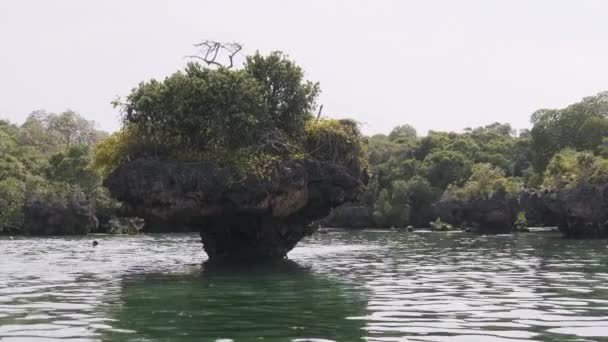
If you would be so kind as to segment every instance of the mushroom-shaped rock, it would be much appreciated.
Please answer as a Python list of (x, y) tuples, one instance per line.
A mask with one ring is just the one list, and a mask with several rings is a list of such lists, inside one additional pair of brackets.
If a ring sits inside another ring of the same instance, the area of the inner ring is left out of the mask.
[(112, 196), (123, 202), (128, 214), (146, 219), (146, 225), (196, 226), (200, 231), (204, 248), (210, 258), (282, 258), (305, 236), (312, 233), (316, 228), (309, 225), (312, 221), (325, 217), (331, 209), (345, 202), (356, 200), (360, 194), (363, 183), (342, 166), (324, 162), (303, 160), (276, 163), (264, 177), (257, 177), (243, 174), (229, 167), (221, 167), (212, 162), (185, 162), (148, 159), (139, 159), (120, 166), (109, 175), (105, 182)]

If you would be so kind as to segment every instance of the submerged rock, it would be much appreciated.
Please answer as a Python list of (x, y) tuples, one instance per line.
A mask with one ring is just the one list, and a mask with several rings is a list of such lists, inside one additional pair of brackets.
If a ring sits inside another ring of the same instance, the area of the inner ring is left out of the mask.
[(165, 225), (197, 227), (200, 231), (204, 249), (210, 258), (229, 257), (243, 258), (252, 257), (282, 258), (304, 237), (317, 229), (309, 225), (313, 221), (327, 216), (331, 209), (345, 202), (356, 200), (362, 188), (361, 181), (342, 167), (334, 164), (315, 161), (293, 161), (278, 163), (265, 178), (260, 179), (253, 176), (241, 176), (233, 169), (219, 166), (212, 162), (191, 162), (163, 161), (151, 159), (140, 159), (117, 167), (104, 182), (113, 196), (124, 203), (126, 211), (131, 215), (144, 218), (146, 225)]

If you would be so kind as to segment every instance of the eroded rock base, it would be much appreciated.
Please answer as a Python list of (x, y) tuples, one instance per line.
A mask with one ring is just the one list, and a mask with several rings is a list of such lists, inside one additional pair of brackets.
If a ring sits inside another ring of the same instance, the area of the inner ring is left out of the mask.
[(248, 259), (264, 260), (285, 258), (288, 252), (304, 237), (313, 233), (317, 228), (300, 223), (274, 219), (269, 216), (234, 214), (236, 215), (208, 218), (201, 227), (200, 233), (204, 249), (210, 260), (225, 259), (233, 259), (237, 260)]
[(331, 209), (344, 203), (357, 200), (362, 190), (362, 182), (347, 169), (337, 164), (312, 160), (299, 160), (278, 162), (269, 169), (265, 177), (257, 177), (243, 174), (237, 170), (210, 162), (196, 162), (164, 161), (153, 159), (140, 159), (120, 166), (110, 174), (104, 183), (114, 197), (124, 203), (123, 209), (130, 215), (143, 218), (146, 223), (145, 231), (164, 228), (179, 230), (194, 228), (200, 231), (204, 248), (210, 260), (223, 258), (250, 259), (282, 259), (296, 245), (298, 241), (315, 230), (310, 224), (327, 216)]

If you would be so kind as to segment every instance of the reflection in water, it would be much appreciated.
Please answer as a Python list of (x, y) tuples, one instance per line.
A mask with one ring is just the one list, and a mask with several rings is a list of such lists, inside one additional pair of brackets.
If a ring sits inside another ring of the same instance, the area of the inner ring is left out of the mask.
[(605, 241), (571, 241), (549, 235), (477, 236), (462, 234), (411, 234), (396, 232), (360, 231), (356, 232), (333, 231), (308, 239), (289, 255), (293, 261), (242, 269), (201, 267), (204, 258), (196, 235), (170, 235), (96, 238), (101, 245), (92, 249), (90, 238), (24, 239), (0, 239), (0, 341), (263, 341), (507, 341), (608, 341), (608, 249)]
[[(360, 341), (363, 322), (345, 319), (345, 317), (364, 314), (366, 302), (360, 297), (360, 291), (355, 288), (340, 284), (329, 278), (319, 276), (289, 260), (246, 268), (225, 265), (221, 268), (206, 269), (202, 272), (176, 275), (150, 274), (131, 277), (124, 281), (121, 297), (122, 304), (114, 317), (117, 327), (136, 331), (147, 338), (164, 341), (199, 340), (201, 336), (213, 340), (232, 339), (238, 341), (258, 340), (271, 341), (326, 339), (338, 341)], [(110, 340), (119, 341), (126, 336), (112, 333)]]

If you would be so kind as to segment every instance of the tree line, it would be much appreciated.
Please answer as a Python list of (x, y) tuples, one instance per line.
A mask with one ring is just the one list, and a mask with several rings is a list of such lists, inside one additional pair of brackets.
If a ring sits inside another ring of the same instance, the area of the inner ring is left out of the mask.
[(524, 189), (557, 190), (582, 182), (603, 181), (608, 174), (608, 99), (608, 92), (602, 92), (561, 109), (541, 109), (531, 115), (532, 129), (516, 131), (509, 124), (497, 123), (475, 128), (466, 128), (460, 133), (430, 131), (427, 136), (420, 137), (412, 126), (406, 124), (394, 128), (388, 135), (378, 134), (367, 138), (367, 151), (372, 177), (365, 196), (361, 204), (369, 208), (375, 224), (380, 227), (402, 227), (410, 225), (424, 227), (437, 218), (433, 205), (442, 198), (489, 198), (499, 192), (516, 195)]
[[(314, 159), (341, 164), (357, 176), (369, 180), (359, 205), (367, 208), (374, 227), (425, 226), (438, 217), (433, 205), (445, 197), (469, 198), (488, 197), (497, 192), (516, 193), (524, 189), (558, 189), (585, 181), (602, 181), (608, 167), (608, 92), (593, 95), (562, 109), (541, 109), (531, 115), (531, 130), (515, 131), (509, 124), (497, 123), (456, 132), (431, 131), (425, 136), (419, 136), (414, 127), (406, 124), (394, 128), (390, 133), (363, 137), (355, 120), (322, 118), (316, 110), (320, 84), (306, 80), (303, 70), (283, 53), (273, 52), (267, 55), (256, 53), (247, 57), (240, 67), (207, 66), (194, 62), (162, 80), (148, 80), (137, 85), (125, 98), (114, 103), (120, 110), (122, 128), (111, 135), (96, 129), (94, 123), (69, 110), (62, 113), (32, 112), (21, 126), (0, 120), (0, 232), (35, 234), (26, 224), (29, 203), (49, 203), (50, 207), (67, 208), (86, 202), (92, 206), (101, 225), (117, 212), (119, 204), (110, 198), (102, 183), (104, 176), (122, 164), (138, 158), (153, 158), (192, 161), (208, 160), (263, 178), (274, 164), (285, 160)], [(80, 233), (76, 224), (63, 231), (50, 233)]]
[(23, 124), (17, 125), (4, 120), (0, 121), (0, 234), (78, 234), (87, 233), (89, 228), (76, 223), (72, 224), (67, 223), (58, 230), (50, 226), (43, 228), (37, 225), (25, 224), (29, 220), (34, 220), (39, 213), (28, 212), (28, 208), (43, 206), (51, 211), (69, 212), (71, 208), (96, 207), (99, 219), (106, 222), (118, 206), (117, 202), (112, 200), (102, 185), (102, 175), (90, 167), (92, 159), (94, 146), (109, 135), (95, 128), (95, 123), (87, 120), (74, 111), (68, 110), (61, 113), (50, 113), (39, 109), (28, 115)]

